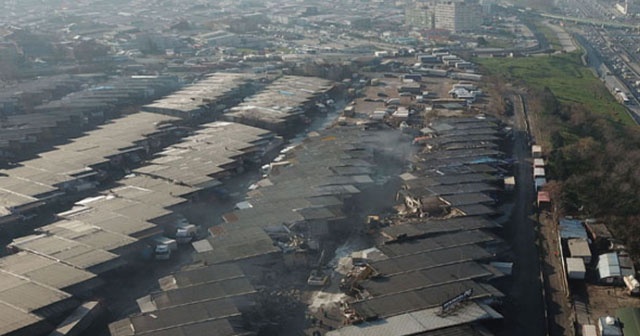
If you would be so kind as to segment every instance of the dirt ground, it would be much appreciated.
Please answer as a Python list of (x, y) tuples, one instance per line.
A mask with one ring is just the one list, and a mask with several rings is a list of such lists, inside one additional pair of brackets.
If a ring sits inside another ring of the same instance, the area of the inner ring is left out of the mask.
[(597, 318), (609, 315), (615, 315), (615, 311), (619, 308), (626, 307), (636, 307), (640, 305), (640, 299), (628, 295), (626, 289), (622, 287), (601, 286), (592, 284), (587, 284), (588, 300), (588, 310), (590, 314), (590, 318), (589, 322), (593, 324), (597, 324)]

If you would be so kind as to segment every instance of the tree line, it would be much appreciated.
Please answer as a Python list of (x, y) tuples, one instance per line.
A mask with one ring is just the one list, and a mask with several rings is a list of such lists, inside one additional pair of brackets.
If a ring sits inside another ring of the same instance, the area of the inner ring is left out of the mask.
[(616, 237), (624, 241), (634, 256), (640, 256), (640, 131), (637, 125), (629, 126), (612, 119), (606, 111), (594, 111), (579, 102), (560, 102), (547, 87), (540, 89), (533, 89), (528, 96), (531, 109), (538, 112), (539, 128), (550, 147), (548, 154), (548, 176), (554, 181), (547, 186), (560, 212), (564, 214), (598, 218), (604, 220)]

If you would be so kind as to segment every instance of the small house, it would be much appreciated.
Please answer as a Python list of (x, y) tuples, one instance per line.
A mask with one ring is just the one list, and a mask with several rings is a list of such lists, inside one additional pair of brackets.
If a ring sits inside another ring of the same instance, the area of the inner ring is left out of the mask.
[(586, 240), (582, 239), (569, 239), (568, 242), (569, 253), (572, 258), (581, 258), (584, 262), (584, 264), (590, 264), (592, 255), (590, 249), (589, 244)]
[(581, 280), (585, 279), (586, 270), (584, 262), (581, 258), (566, 258), (566, 262), (567, 274), (569, 279)]
[(535, 159), (536, 158), (542, 158), (542, 147), (538, 145), (533, 145), (531, 148), (532, 157)]
[(550, 206), (551, 200), (549, 193), (545, 191), (542, 191), (538, 192), (537, 200), (537, 204), (538, 208), (546, 208)]
[(536, 168), (544, 168), (545, 166), (545, 164), (544, 159), (540, 158), (534, 158), (533, 162), (533, 166)]
[(539, 168), (534, 168), (534, 178), (542, 177), (546, 177), (545, 170), (544, 168), (537, 167)]
[(545, 177), (536, 177), (534, 180), (534, 185), (536, 190), (539, 190), (543, 188), (547, 183), (547, 181)]
[(599, 281), (604, 284), (614, 285), (616, 284), (620, 284), (623, 282), (622, 277), (622, 273), (619, 262), (617, 253), (613, 252), (600, 255), (598, 259), (598, 263), (596, 268), (598, 272)]
[(516, 181), (514, 176), (508, 176), (504, 178), (504, 187), (505, 191), (512, 191), (515, 189)]

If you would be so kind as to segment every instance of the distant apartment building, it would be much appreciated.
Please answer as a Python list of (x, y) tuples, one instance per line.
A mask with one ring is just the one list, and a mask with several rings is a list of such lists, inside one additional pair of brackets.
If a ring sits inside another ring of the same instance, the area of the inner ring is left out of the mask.
[(479, 3), (482, 9), (483, 14), (486, 17), (493, 15), (495, 5), (495, 1), (493, 0), (479, 0)]
[(435, 29), (435, 13), (433, 4), (423, 3), (414, 3), (405, 7), (405, 20), (407, 25), (413, 27), (427, 29)]
[(429, 1), (418, 1), (408, 4), (405, 8), (405, 16), (406, 24), (413, 27), (428, 29), (438, 29), (447, 30), (453, 32), (460, 32), (473, 31), (478, 29), (482, 23), (483, 13), (483, 6), (476, 0), (433, 0)]
[(445, 29), (454, 32), (458, 32), (473, 31), (479, 29), (482, 22), (482, 8), (480, 4), (474, 1), (466, 0), (453, 0), (449, 1), (440, 1), (435, 4), (435, 29)]

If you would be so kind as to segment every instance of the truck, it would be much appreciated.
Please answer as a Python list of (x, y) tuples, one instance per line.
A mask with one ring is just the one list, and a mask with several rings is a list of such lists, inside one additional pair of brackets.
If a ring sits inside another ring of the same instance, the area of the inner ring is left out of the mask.
[(192, 224), (185, 224), (187, 225), (182, 225), (177, 228), (176, 233), (176, 237), (175, 239), (178, 244), (184, 244), (189, 243), (194, 240), (195, 240), (197, 236), (198, 228), (196, 225)]
[(172, 252), (177, 250), (177, 240), (173, 239), (163, 236), (156, 236), (152, 238), (152, 242), (154, 246), (154, 255), (156, 260), (166, 260), (170, 259)]
[(184, 216), (178, 214), (173, 222), (173, 225), (165, 231), (169, 237), (174, 238), (177, 244), (185, 244), (195, 240), (198, 234), (198, 226), (190, 223)]
[(171, 256), (171, 250), (168, 245), (167, 245), (159, 244), (161, 245), (156, 245), (154, 251), (154, 255), (156, 260), (169, 260)]

